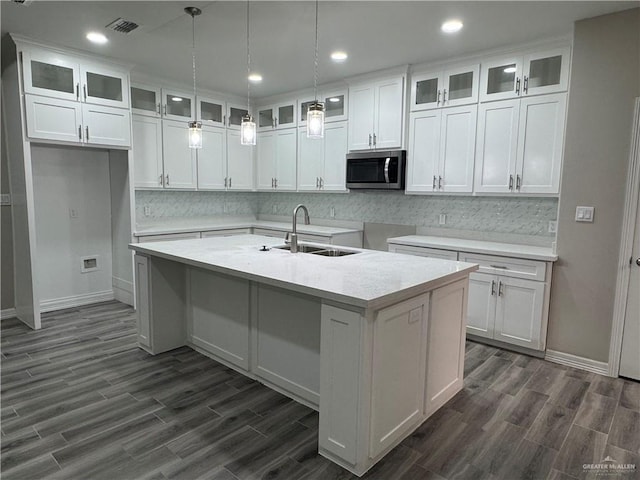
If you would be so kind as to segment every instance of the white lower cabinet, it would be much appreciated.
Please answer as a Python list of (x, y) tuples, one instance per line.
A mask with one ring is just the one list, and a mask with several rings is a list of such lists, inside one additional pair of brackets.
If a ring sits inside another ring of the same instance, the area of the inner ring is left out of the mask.
[(467, 321), (467, 332), (477, 336), (488, 338), (493, 338), (494, 332), (494, 323), (496, 307), (496, 301), (494, 296), (496, 292), (496, 276), (475, 272), (470, 274), (469, 287), (469, 299)]
[(541, 282), (501, 276), (497, 278), (498, 284), (496, 302), (496, 312), (494, 330), (494, 339), (534, 349), (539, 349), (541, 344), (540, 340), (542, 312), (544, 303), (545, 283)]
[(189, 148), (188, 139), (188, 124), (185, 122), (163, 120), (162, 128), (163, 132), (164, 185), (168, 189), (186, 189), (193, 190), (197, 188), (197, 176), (196, 153), (195, 149)]

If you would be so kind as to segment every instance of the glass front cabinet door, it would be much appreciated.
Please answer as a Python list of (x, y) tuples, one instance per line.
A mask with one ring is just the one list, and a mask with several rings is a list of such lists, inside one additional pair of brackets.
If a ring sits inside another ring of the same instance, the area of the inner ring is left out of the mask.
[(193, 95), (191, 95), (176, 91), (163, 89), (162, 91), (163, 109), (163, 118), (168, 119), (188, 122), (189, 120), (193, 120), (195, 111), (194, 107), (195, 99)]
[(257, 129), (260, 131), (270, 130), (275, 129), (275, 107), (270, 106), (268, 107), (262, 107), (258, 109), (257, 124)]
[(485, 101), (516, 98), (521, 95), (522, 87), (521, 81), (522, 73), (522, 56), (513, 56), (490, 60), (482, 63), (482, 74), (480, 100)]
[(22, 51), (23, 59), (24, 85), (26, 93), (41, 95), (68, 100), (80, 100), (80, 65), (75, 59), (53, 52), (30, 49)]
[(282, 129), (287, 128), (295, 127), (297, 123), (296, 114), (296, 109), (297, 105), (295, 100), (291, 102), (289, 102), (277, 105), (276, 110), (276, 128)]
[(444, 81), (443, 84), (444, 89), (443, 92), (442, 106), (456, 106), (476, 103), (478, 99), (479, 76), (480, 66), (478, 64), (471, 66), (458, 67), (446, 70), (443, 76)]
[(91, 104), (125, 108), (129, 108), (129, 95), (128, 72), (94, 65), (83, 64), (81, 68), (82, 92), (83, 101)]
[[(239, 129), (243, 118), (248, 112), (247, 106), (245, 104), (244, 106), (236, 104), (227, 103), (227, 127), (234, 129)], [(254, 117), (254, 123), (256, 120)]]
[(209, 98), (205, 98), (198, 96), (197, 101), (197, 111), (196, 118), (205, 125), (220, 127), (224, 127), (226, 122), (226, 107), (225, 102), (217, 99)]
[(525, 56), (523, 64), (524, 65), (522, 91), (523, 95), (529, 95), (553, 93), (567, 90), (568, 86), (569, 66), (569, 57), (570, 51), (569, 47), (565, 47), (547, 51), (530, 54)]
[(132, 84), (130, 91), (132, 113), (140, 115), (156, 117), (160, 117), (161, 105), (161, 95), (160, 88), (138, 84)]
[(413, 76), (411, 92), (411, 111), (417, 111), (441, 107), (442, 99), (443, 80), (441, 71), (434, 73), (426, 73)]
[(347, 105), (347, 89), (343, 90), (339, 90), (325, 93), (322, 96), (325, 107), (325, 123), (348, 120)]

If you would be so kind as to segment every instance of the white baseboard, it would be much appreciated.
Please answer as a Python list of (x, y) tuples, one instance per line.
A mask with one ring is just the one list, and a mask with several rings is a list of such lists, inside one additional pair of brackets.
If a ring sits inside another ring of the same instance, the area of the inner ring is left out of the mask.
[(56, 299), (46, 300), (40, 302), (40, 311), (42, 313), (91, 304), (100, 302), (109, 301), (114, 299), (114, 290), (109, 290), (105, 291), (60, 298)]
[(592, 372), (598, 374), (608, 376), (609, 374), (609, 366), (607, 362), (602, 362), (562, 352), (555, 351), (546, 349), (545, 360), (564, 365)]
[(133, 282), (128, 281), (117, 277), (112, 277), (112, 283), (114, 295), (115, 299), (125, 304), (133, 306), (134, 304), (134, 289)]
[(0, 320), (3, 320), (16, 317), (17, 315), (15, 308), (10, 308), (6, 309), (0, 310)]

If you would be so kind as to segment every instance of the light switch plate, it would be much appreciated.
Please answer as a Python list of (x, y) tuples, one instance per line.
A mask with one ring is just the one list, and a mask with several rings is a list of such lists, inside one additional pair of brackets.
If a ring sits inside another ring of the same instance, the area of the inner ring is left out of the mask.
[(585, 222), (592, 223), (594, 220), (594, 207), (580, 206), (576, 206), (575, 222)]
[(11, 195), (9, 194), (0, 194), (0, 205), (5, 205), (3, 206), (10, 205), (11, 205)]

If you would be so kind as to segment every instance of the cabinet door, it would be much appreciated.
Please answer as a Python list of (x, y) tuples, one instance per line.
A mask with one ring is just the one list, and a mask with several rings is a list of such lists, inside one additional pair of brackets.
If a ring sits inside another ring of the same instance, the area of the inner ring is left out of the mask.
[(475, 192), (500, 193), (507, 193), (515, 189), (515, 172), (518, 143), (518, 126), (520, 99), (497, 102), (484, 103), (479, 106), (474, 187)]
[(500, 276), (498, 280), (498, 299), (496, 311), (494, 339), (534, 349), (540, 349), (541, 345), (542, 312), (544, 300), (544, 292), (545, 286), (544, 282), (540, 282)]
[(203, 137), (202, 148), (197, 150), (198, 182), (198, 188), (206, 190), (224, 190), (226, 187), (227, 175), (226, 166), (227, 162), (226, 141), (226, 132), (224, 128), (203, 127)]
[(522, 88), (521, 82), (522, 76), (522, 56), (510, 56), (492, 59), (482, 64), (480, 99), (481, 102), (515, 98), (521, 94)]
[(78, 102), (32, 95), (25, 95), (27, 134), (29, 138), (80, 143), (83, 139), (81, 106)]
[(196, 119), (202, 122), (203, 126), (224, 127), (226, 123), (226, 107), (224, 101), (212, 98), (207, 98), (198, 96), (196, 99)]
[(227, 103), (227, 114), (226, 118), (227, 122), (227, 127), (235, 130), (239, 130), (241, 125), (242, 119), (248, 112), (246, 105), (243, 106), (241, 105)]
[(325, 125), (325, 133), (324, 142), (323, 154), (324, 160), (321, 164), (323, 167), (320, 173), (320, 186), (323, 191), (346, 191), (346, 166), (347, 138), (348, 128), (346, 122)]
[(469, 293), (467, 315), (467, 325), (466, 329), (467, 333), (482, 337), (490, 338), (494, 338), (494, 324), (496, 309), (496, 300), (498, 281), (497, 276), (478, 273), (471, 273), (469, 277)]
[(444, 85), (442, 106), (453, 106), (471, 104), (478, 102), (479, 72), (480, 68), (478, 64), (475, 65), (459, 67), (448, 69), (444, 74)]
[(410, 111), (416, 111), (435, 108), (442, 106), (442, 88), (443, 80), (441, 72), (412, 75), (411, 97)]
[(188, 137), (188, 123), (163, 120), (163, 148), (164, 160), (165, 188), (174, 189), (195, 189), (197, 186), (196, 150), (189, 148)]
[(135, 187), (150, 188), (161, 188), (164, 180), (162, 158), (162, 127), (160, 118), (156, 118), (134, 115), (132, 119), (133, 135), (134, 183)]
[(138, 343), (148, 348), (152, 348), (151, 343), (151, 314), (150, 310), (151, 300), (148, 259), (146, 257), (135, 254), (135, 284), (137, 331), (137, 339)]
[(172, 90), (162, 89), (163, 113), (163, 118), (171, 120), (183, 121), (185, 124), (194, 119), (195, 110), (194, 106), (195, 102), (195, 97), (189, 94)]
[(275, 188), (276, 167), (277, 155), (277, 147), (276, 134), (273, 130), (266, 132), (259, 132), (257, 139), (257, 160), (257, 190), (271, 190)]
[(275, 115), (275, 106), (268, 106), (259, 108), (258, 107), (257, 122), (257, 131), (267, 131), (275, 129), (276, 116)]
[(523, 193), (559, 193), (566, 106), (566, 94), (562, 93), (521, 99), (518, 141), (518, 162), (516, 168), (516, 191)]
[(23, 58), (24, 88), (26, 93), (42, 95), (61, 99), (78, 101), (80, 97), (80, 72), (79, 63), (75, 59), (53, 52), (29, 49), (22, 52)]
[(430, 110), (425, 112), (411, 113), (410, 118), (407, 174), (407, 182), (406, 191), (411, 192), (430, 192), (437, 191), (438, 185), (438, 165), (440, 154), (441, 122), (441, 110)]
[(325, 109), (325, 123), (344, 121), (348, 120), (347, 99), (348, 98), (346, 89), (342, 90), (339, 90), (327, 92), (323, 94)]
[(528, 95), (543, 94), (566, 91), (568, 87), (568, 83), (570, 56), (570, 47), (565, 47), (546, 51), (529, 54), (524, 57), (523, 88), (523, 95)]
[(473, 186), (473, 179), (477, 114), (477, 105), (460, 106), (442, 110), (442, 131), (440, 151), (440, 166), (439, 171), (442, 178), (440, 185), (441, 190), (447, 192), (472, 192)]
[(349, 150), (364, 150), (372, 148), (372, 140), (374, 120), (374, 98), (375, 90), (373, 85), (356, 86), (349, 89), (349, 146)]
[(84, 104), (82, 107), (85, 139), (86, 144), (105, 145), (123, 147), (131, 147), (131, 118), (129, 110), (125, 109), (94, 105)]
[(82, 95), (83, 101), (87, 103), (128, 109), (130, 107), (129, 98), (129, 84), (127, 72), (114, 69), (105, 68), (101, 66), (88, 64), (81, 65)]
[(387, 149), (400, 148), (402, 145), (402, 131), (404, 99), (403, 92), (403, 78), (397, 78), (378, 84), (376, 88), (376, 101), (374, 131), (374, 147), (377, 149)]
[[(309, 106), (315, 101), (314, 98), (305, 98), (298, 101), (298, 126), (306, 126), (306, 122), (308, 110)], [(325, 116), (325, 122), (326, 120), (326, 114)]]
[(297, 101), (285, 102), (287, 103), (280, 104), (275, 107), (275, 125), (277, 129), (290, 128), (295, 127), (297, 123), (296, 112), (297, 114)]
[(319, 189), (319, 179), (322, 174), (323, 168), (324, 144), (327, 140), (328, 128), (325, 127), (325, 137), (324, 142), (319, 139), (307, 138), (306, 129), (307, 128), (303, 127), (298, 129), (298, 149), (297, 184), (298, 190), (315, 190)]
[(242, 145), (240, 142), (240, 131), (227, 130), (227, 163), (228, 189), (233, 190), (254, 190), (254, 163), (253, 159), (254, 151), (254, 146)]
[(130, 89), (131, 109), (133, 114), (156, 117), (160, 117), (161, 105), (161, 93), (160, 88), (138, 84), (133, 84)]
[(288, 129), (286, 130), (278, 131), (276, 137), (276, 150), (277, 154), (275, 178), (275, 187), (279, 190), (291, 190), (295, 191), (296, 187), (297, 131), (296, 129)]

